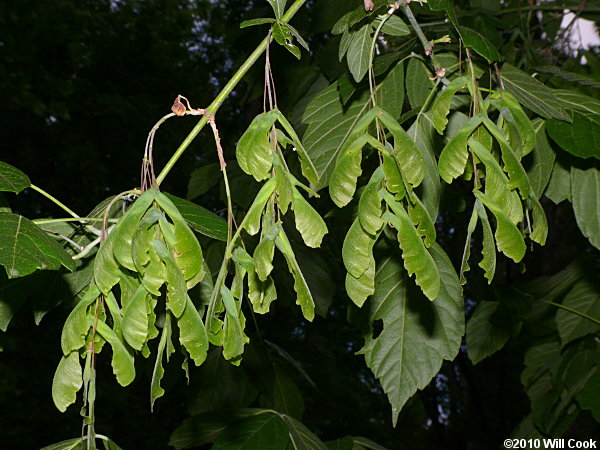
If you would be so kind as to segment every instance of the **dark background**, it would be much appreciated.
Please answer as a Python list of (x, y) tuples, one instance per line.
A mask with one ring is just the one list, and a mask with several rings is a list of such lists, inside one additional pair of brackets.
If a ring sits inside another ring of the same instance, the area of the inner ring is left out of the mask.
[[(207, 106), (240, 63), (262, 39), (265, 28), (237, 29), (241, 20), (271, 15), (265, 1), (104, 0), (0, 1), (0, 159), (20, 168), (37, 184), (83, 215), (109, 195), (140, 185), (139, 172), (147, 132), (167, 112), (178, 93), (186, 96), (196, 108)], [(462, 351), (453, 363), (445, 363), (438, 377), (407, 404), (395, 429), (391, 427), (389, 403), (361, 356), (353, 355), (362, 345), (361, 333), (346, 321), (347, 298), (339, 288), (326, 318), (319, 317), (309, 326), (294, 309), (276, 306), (272, 314), (257, 319), (262, 337), (278, 344), (301, 363), (316, 385), (316, 389), (294, 370), (289, 371), (301, 389), (306, 407), (303, 422), (324, 440), (361, 434), (391, 448), (495, 448), (529, 412), (529, 402), (520, 384), (524, 346), (512, 340), (500, 353), (474, 367)], [(53, 405), (50, 390), (55, 367), (60, 355), (60, 330), (70, 308), (65, 304), (53, 309), (36, 328), (27, 307), (16, 316), (2, 339), (4, 350), (0, 355), (0, 446), (4, 448), (37, 448), (80, 434), (79, 402), (62, 415)], [(150, 361), (137, 366), (139, 375), (129, 388), (119, 388), (112, 375), (108, 358), (98, 358), (97, 430), (126, 448), (166, 448), (170, 434), (185, 417), (189, 392), (182, 371), (172, 363), (167, 370), (167, 393), (152, 415), (149, 410)], [(305, 7), (292, 23), (306, 35), (313, 52), (298, 63), (280, 48), (271, 53), (282, 109), (291, 114), (294, 99), (299, 99), (302, 74), (320, 71), (330, 81), (344, 69), (332, 55), (325, 33), (341, 14), (337, 0), (324, 1)], [(545, 202), (551, 232), (546, 248), (537, 248), (526, 257), (527, 275), (501, 265), (500, 282), (511, 283), (518, 279), (553, 273), (589, 247), (577, 228), (570, 209)], [(262, 109), (262, 69), (259, 62), (219, 110), (217, 121), (227, 158), (232, 160), (235, 143), (254, 115)], [(206, 128), (196, 139), (162, 185), (163, 190), (185, 197), (190, 173), (197, 167), (217, 161), (211, 133)], [(156, 135), (155, 160), (158, 172), (198, 119), (187, 117), (168, 121)], [(17, 196), (6, 196), (13, 210), (30, 218), (64, 216), (59, 209), (29, 189)], [(464, 234), (440, 231), (440, 240), (455, 264), (462, 253)], [(570, 431), (589, 439), (598, 426), (589, 415), (583, 415)], [(324, 254), (335, 286), (343, 285), (344, 271), (337, 256)], [(466, 291), (469, 308), (486, 293), (484, 281), (479, 276)], [(215, 212), (224, 207), (216, 189), (199, 200)], [(465, 230), (467, 218), (449, 209), (444, 213), (456, 230)], [(251, 339), (257, 339), (256, 330), (248, 326)], [(211, 379), (197, 380), (193, 383), (214, 383)], [(343, 239), (333, 233), (330, 243)]]

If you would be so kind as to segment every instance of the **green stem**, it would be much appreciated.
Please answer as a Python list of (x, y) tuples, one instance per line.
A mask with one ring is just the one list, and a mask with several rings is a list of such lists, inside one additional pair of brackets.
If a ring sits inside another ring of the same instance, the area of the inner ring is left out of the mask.
[(441, 67), (435, 56), (433, 52), (433, 46), (426, 37), (418, 23), (408, 4), (404, 4), (406, 5), (401, 5), (403, 11), (410, 23), (417, 36), (421, 42), (426, 54), (428, 54), (432, 60), (434, 67)]
[(596, 324), (596, 325), (600, 325), (600, 320), (586, 314), (578, 310), (568, 307), (564, 305), (553, 302), (552, 301), (544, 300), (547, 303), (556, 307), (563, 309), (586, 319)]
[[(80, 217), (78, 218), (66, 218), (44, 219), (35, 219), (31, 221), (37, 225), (40, 225), (56, 223), (71, 222), (101, 222), (104, 220), (100, 217)], [(108, 219), (109, 222), (117, 222), (119, 219)]]
[[(165, 178), (193, 140), (207, 123), (208, 119), (207, 115), (215, 115), (223, 102), (267, 48), (270, 39), (267, 36), (258, 46), (247, 59), (229, 81), (217, 96), (213, 102), (206, 108), (206, 114), (202, 116), (198, 123), (184, 140), (172, 156), (156, 179), (157, 184), (160, 185)], [(286, 23), (294, 16), (307, 0), (296, 0), (281, 18), (281, 22)]]
[[(374, 33), (370, 50), (369, 61), (369, 79), (371, 102), (374, 109), (377, 105), (377, 102), (375, 86), (375, 77), (373, 69), (373, 65), (374, 53), (377, 39), (382, 28), (385, 23), (389, 18), (392, 14), (387, 14), (379, 16), (381, 21)], [(393, 9), (390, 11), (393, 13)]]
[(49, 193), (31, 183), (30, 188), (31, 188), (44, 196), (54, 203), (70, 215), (75, 218), (79, 218), (80, 216), (78, 215), (73, 211)]

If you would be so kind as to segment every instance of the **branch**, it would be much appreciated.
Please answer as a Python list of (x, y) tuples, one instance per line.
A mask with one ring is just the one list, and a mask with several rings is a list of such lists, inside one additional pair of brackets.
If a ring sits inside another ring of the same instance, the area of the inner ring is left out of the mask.
[[(165, 178), (193, 140), (207, 123), (210, 115), (214, 116), (224, 101), (266, 49), (270, 40), (267, 36), (258, 46), (246, 60), (221, 91), (210, 105), (206, 109), (207, 114), (203, 115), (198, 123), (180, 145), (172, 156), (156, 179), (157, 185), (160, 185)], [(307, 0), (296, 0), (282, 17), (281, 22), (288, 23)]]

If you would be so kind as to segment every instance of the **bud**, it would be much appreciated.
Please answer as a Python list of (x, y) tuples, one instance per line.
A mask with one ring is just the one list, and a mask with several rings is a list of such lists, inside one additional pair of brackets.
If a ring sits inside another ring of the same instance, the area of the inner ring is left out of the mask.
[(186, 112), (186, 108), (184, 104), (181, 101), (181, 95), (178, 95), (173, 104), (171, 108), (172, 112), (178, 116), (184, 116)]

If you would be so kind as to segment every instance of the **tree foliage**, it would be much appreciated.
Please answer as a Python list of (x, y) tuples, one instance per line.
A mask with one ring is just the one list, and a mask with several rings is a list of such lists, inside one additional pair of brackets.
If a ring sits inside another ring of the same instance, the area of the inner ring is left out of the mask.
[[(190, 383), (187, 417), (171, 424), (169, 444), (177, 448), (379, 448), (419, 438), (433, 447), (498, 446), (504, 437), (559, 437), (598, 427), (600, 288), (597, 279), (600, 235), (598, 139), (600, 135), (599, 59), (596, 52), (568, 48), (569, 28), (557, 26), (563, 10), (574, 6), (559, 0), (540, 5), (489, 1), (359, 2), (269, 0), (240, 6), (233, 2), (89, 1), (77, 6), (62, 1), (43, 8), (43, 20), (27, 13), (28, 1), (0, 17), (8, 32), (2, 64), (21, 60), (23, 42), (16, 40), (16, 26), (32, 22), (31, 46), (41, 61), (50, 49), (69, 60), (30, 80), (4, 72), (5, 108), (3, 142), (18, 142), (22, 149), (0, 164), (0, 263), (6, 271), (0, 278), (0, 344), (8, 353), (34, 333), (15, 316), (29, 298), (37, 325), (49, 312), (57, 351), (45, 349), (57, 365), (49, 393), (61, 413), (80, 402), (84, 434), (47, 448), (119, 448), (113, 440), (135, 446), (137, 437), (103, 432), (107, 397), (97, 397), (111, 372), (119, 386), (138, 385), (157, 413), (183, 377)], [(141, 162), (141, 179), (135, 180), (144, 121), (161, 117), (150, 130)], [(61, 154), (39, 167), (41, 143)], [(37, 185), (39, 179), (70, 202), (68, 206)], [(577, 15), (598, 22), (598, 10), (579, 8)], [(30, 195), (35, 191), (54, 205), (49, 209)], [(53, 42), (40, 37), (60, 23)], [(257, 33), (265, 36), (254, 51), (248, 44)], [(363, 411), (339, 411), (350, 404), (370, 406)], [(77, 169), (86, 175), (74, 189), (71, 185)], [(176, 97), (171, 114), (158, 108)], [(195, 75), (201, 76), (207, 88), (198, 93)], [(384, 394), (390, 404), (384, 415), (381, 407)], [(107, 76), (104, 64), (117, 69)], [(73, 210), (92, 210), (82, 217)]]

